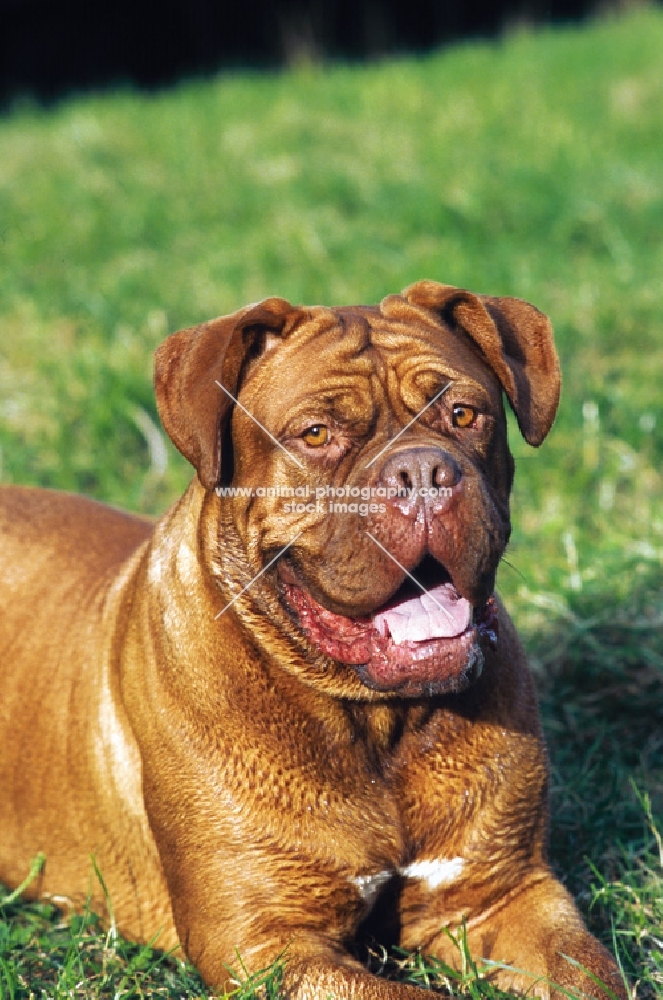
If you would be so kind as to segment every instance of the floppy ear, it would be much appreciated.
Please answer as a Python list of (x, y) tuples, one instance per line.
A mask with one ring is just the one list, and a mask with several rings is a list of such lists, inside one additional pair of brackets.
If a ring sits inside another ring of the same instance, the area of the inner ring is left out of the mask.
[(449, 326), (464, 331), (480, 350), (485, 359), (497, 376), (509, 400), (523, 435), (528, 443), (538, 448), (551, 428), (558, 406), (561, 384), (559, 361), (554, 345), (552, 327), (547, 317), (527, 302), (516, 298), (482, 296), (432, 281), (426, 280), (407, 287), (402, 294), (408, 303), (431, 310)]
[(252, 350), (258, 349), (261, 334), (269, 332), (281, 335), (288, 320), (301, 313), (284, 299), (270, 298), (230, 315), (211, 320), (197, 327), (183, 330), (169, 336), (156, 351), (154, 380), (157, 406), (165, 430), (178, 449), (196, 469), (201, 483), (209, 490), (218, 485), (221, 473), (221, 449), (225, 426), (230, 416), (238, 390), (243, 364)]

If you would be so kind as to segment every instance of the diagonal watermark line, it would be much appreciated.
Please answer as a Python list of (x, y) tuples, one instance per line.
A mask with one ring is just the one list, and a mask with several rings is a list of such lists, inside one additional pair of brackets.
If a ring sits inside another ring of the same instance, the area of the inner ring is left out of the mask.
[(385, 445), (364, 468), (368, 469), (406, 430), (422, 416), (424, 412), (446, 392), (452, 384), (450, 380), (426, 405), (392, 438)]
[(304, 532), (300, 531), (283, 549), (279, 551), (267, 565), (263, 567), (245, 587), (217, 614), (213, 617), (215, 621), (222, 616), (228, 608), (232, 606), (238, 598), (254, 584), (294, 543), (300, 536)]
[(264, 433), (291, 459), (302, 469), (305, 469), (305, 465), (301, 462), (287, 449), (259, 422), (255, 416), (242, 405), (237, 398), (230, 393), (217, 379), (214, 383), (221, 388), (232, 401), (246, 414), (252, 419), (257, 426), (261, 428)]
[(443, 607), (430, 592), (376, 539), (367, 529), (365, 532), (372, 541), (409, 577), (423, 593), (427, 594), (444, 614), (448, 617), (450, 621), (453, 621), (453, 617), (447, 608)]

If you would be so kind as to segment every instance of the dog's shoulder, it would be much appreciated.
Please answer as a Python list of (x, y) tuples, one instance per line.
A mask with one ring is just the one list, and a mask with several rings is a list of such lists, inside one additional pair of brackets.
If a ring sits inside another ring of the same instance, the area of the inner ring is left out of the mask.
[(61, 560), (64, 565), (73, 560), (79, 565), (93, 562), (97, 565), (124, 561), (153, 531), (153, 523), (146, 518), (128, 513), (82, 496), (53, 490), (14, 486), (3, 486), (0, 490), (0, 546), (5, 570), (9, 565), (13, 554), (20, 555), (23, 561), (30, 552), (39, 553), (38, 562), (50, 558)]

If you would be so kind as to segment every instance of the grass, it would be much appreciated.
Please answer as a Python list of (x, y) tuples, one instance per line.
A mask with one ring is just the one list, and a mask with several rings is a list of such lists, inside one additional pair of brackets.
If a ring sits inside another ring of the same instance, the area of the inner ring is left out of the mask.
[[(640, 1000), (663, 997), (663, 880), (660, 835), (663, 811), (663, 513), (661, 387), (663, 380), (663, 10), (647, 7), (581, 28), (518, 33), (493, 44), (464, 45), (435, 55), (359, 67), (310, 67), (286, 73), (228, 75), (149, 96), (126, 92), (70, 99), (49, 112), (20, 101), (0, 124), (0, 480), (72, 489), (141, 511), (160, 512), (184, 487), (191, 472), (160, 432), (150, 381), (151, 351), (167, 333), (273, 293), (298, 302), (371, 302), (424, 276), (490, 293), (526, 297), (553, 317), (566, 381), (559, 416), (550, 439), (534, 452), (511, 431), (518, 467), (513, 504), (516, 530), (499, 582), (525, 638), (538, 682), (553, 767), (551, 853), (594, 931), (616, 948)], [(92, 914), (69, 918), (48, 906), (16, 900), (0, 908), (0, 998), (206, 996), (196, 973), (158, 952), (129, 945), (99, 926)], [(431, 978), (472, 997), (490, 988), (468, 963), (462, 982), (416, 956), (405, 963), (404, 976)], [(267, 991), (279, 988), (275, 969)]]
[(530, 638), (531, 661), (537, 675), (552, 766), (552, 805), (551, 854), (560, 874), (578, 900), (592, 930), (618, 953), (639, 998), (663, 997), (663, 853), (661, 843), (662, 750), (661, 707), (663, 703), (663, 606), (659, 576), (642, 579), (629, 598), (610, 601), (595, 593), (575, 595), (564, 615), (559, 615), (547, 629)]

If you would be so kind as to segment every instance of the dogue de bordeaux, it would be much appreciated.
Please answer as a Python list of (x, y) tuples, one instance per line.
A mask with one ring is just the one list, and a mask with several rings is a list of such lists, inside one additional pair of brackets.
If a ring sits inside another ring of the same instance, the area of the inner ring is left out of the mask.
[(105, 878), (119, 929), (132, 939), (182, 947), (210, 986), (223, 987), (238, 956), (253, 971), (285, 954), (284, 996), (414, 1000), (420, 989), (372, 976), (352, 954), (352, 945), (373, 917), (400, 945), (459, 962), (450, 934), (465, 927), (472, 955), (494, 961), (494, 982), (515, 992), (562, 997), (561, 988), (603, 997), (598, 978), (620, 998), (627, 997), (615, 962), (588, 930), (546, 861), (547, 762), (533, 687), (519, 639), (493, 588), (496, 571), (510, 534), (509, 496), (513, 475), (503, 404), (504, 392), (527, 442), (538, 447), (551, 427), (559, 397), (559, 368), (548, 318), (520, 299), (482, 296), (425, 279), (371, 307), (299, 307), (275, 297), (168, 337), (156, 355), (156, 398), (165, 430), (198, 473), (181, 499), (156, 524), (79, 497), (10, 486), (2, 490), (0, 508), (0, 880), (19, 884), (39, 851), (47, 861), (31, 891), (77, 906), (92, 892), (92, 907), (105, 913), (105, 895), (90, 880), (92, 854)]

